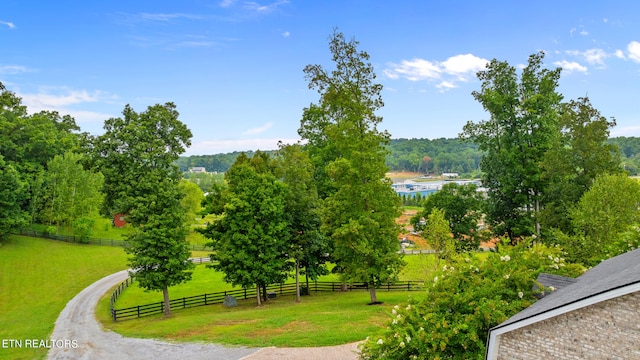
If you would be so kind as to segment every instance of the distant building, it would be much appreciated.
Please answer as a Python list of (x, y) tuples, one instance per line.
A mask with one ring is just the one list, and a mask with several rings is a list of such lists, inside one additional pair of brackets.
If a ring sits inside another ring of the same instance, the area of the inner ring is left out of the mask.
[(122, 228), (127, 224), (125, 218), (125, 214), (121, 213), (119, 213), (114, 215), (112, 222), (115, 227)]
[(457, 173), (442, 173), (442, 177), (445, 178), (458, 178), (459, 176), (459, 174)]
[(190, 169), (189, 167), (189, 172), (192, 173), (207, 173), (206, 168), (204, 167), (191, 167)]

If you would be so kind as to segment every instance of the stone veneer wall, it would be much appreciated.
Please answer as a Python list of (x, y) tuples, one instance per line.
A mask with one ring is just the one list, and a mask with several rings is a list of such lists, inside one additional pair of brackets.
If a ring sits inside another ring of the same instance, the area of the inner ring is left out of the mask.
[(589, 306), (564, 314), (500, 335), (498, 346), (498, 359), (519, 360), (562, 359), (640, 359), (640, 293), (636, 292)]

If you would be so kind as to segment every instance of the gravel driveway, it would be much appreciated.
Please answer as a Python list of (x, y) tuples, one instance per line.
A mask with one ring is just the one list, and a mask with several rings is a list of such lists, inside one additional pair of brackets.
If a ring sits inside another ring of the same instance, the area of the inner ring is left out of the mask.
[(188, 359), (192, 360), (203, 359), (226, 360), (263, 360), (274, 359), (283, 360), (294, 359), (321, 360), (331, 359), (350, 360), (357, 359), (356, 344), (314, 348), (262, 348), (228, 347), (212, 344), (190, 343), (172, 343), (149, 339), (126, 338), (119, 334), (103, 330), (95, 317), (95, 309), (100, 298), (114, 286), (123, 281), (129, 276), (126, 270), (108, 276), (87, 287), (69, 302), (56, 321), (51, 339), (72, 341), (71, 346), (50, 348), (47, 359), (76, 359), (159, 360)]

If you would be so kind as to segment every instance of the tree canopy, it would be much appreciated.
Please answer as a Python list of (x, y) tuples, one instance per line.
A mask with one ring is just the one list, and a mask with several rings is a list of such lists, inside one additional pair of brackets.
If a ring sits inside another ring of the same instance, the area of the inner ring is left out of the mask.
[(318, 91), (320, 98), (318, 102), (304, 109), (299, 134), (306, 141), (312, 163), (316, 168), (315, 180), (318, 185), (320, 197), (324, 199), (322, 211), (323, 230), (332, 240), (334, 261), (345, 281), (363, 281), (369, 283), (371, 302), (377, 302), (375, 287), (384, 282), (394, 280), (403, 263), (399, 254), (398, 231), (395, 219), (399, 214), (399, 200), (385, 175), (387, 168), (385, 164), (386, 148), (390, 135), (376, 128), (383, 119), (374, 113), (384, 105), (381, 98), (382, 85), (375, 83), (375, 74), (367, 53), (358, 49), (358, 42), (354, 40), (347, 41), (342, 33), (335, 31), (329, 39), (329, 48), (336, 68), (328, 72), (320, 65), (308, 65), (303, 69), (310, 88)]
[(193, 265), (188, 259), (190, 255), (186, 240), (185, 210), (181, 202), (185, 195), (180, 189), (181, 174), (174, 162), (190, 143), (191, 131), (178, 119), (179, 115), (173, 102), (148, 107), (145, 112), (137, 113), (127, 104), (121, 118), (111, 118), (104, 122), (105, 133), (93, 139), (93, 163), (104, 173), (104, 186), (105, 200), (102, 212), (109, 217), (122, 212), (134, 230), (128, 237), (129, 245), (125, 250), (130, 254), (129, 263), (135, 276), (143, 288), (150, 290), (163, 290), (166, 316), (170, 314), (168, 287), (189, 280)]
[(224, 194), (225, 202), (223, 215), (211, 224), (202, 233), (213, 241), (209, 244), (215, 249), (211, 256), (216, 261), (211, 267), (224, 273), (224, 280), (234, 285), (248, 288), (256, 286), (257, 302), (261, 304), (261, 290), (267, 285), (284, 281), (288, 276), (291, 265), (288, 255), (290, 234), (289, 223), (285, 208), (286, 185), (276, 179), (271, 170), (270, 157), (258, 154), (251, 160), (241, 154), (225, 176), (228, 187)]
[(472, 251), (477, 250), (480, 242), (480, 238), (478, 230), (478, 223), (482, 216), (483, 205), (484, 201), (482, 193), (478, 192), (478, 186), (472, 183), (463, 185), (459, 185), (455, 183), (449, 183), (442, 186), (441, 190), (428, 196), (424, 202), (424, 209), (417, 214), (411, 220), (415, 230), (419, 231), (423, 230), (420, 225), (423, 218), (426, 219), (434, 210), (439, 209), (442, 211), (455, 241), (455, 246), (458, 251)]
[(381, 336), (370, 337), (362, 346), (362, 359), (400, 359), (483, 359), (485, 355), (485, 346), (489, 329), (499, 324), (535, 302), (534, 284), (538, 275), (543, 272), (567, 276), (579, 276), (584, 269), (580, 266), (568, 265), (562, 257), (562, 250), (558, 247), (548, 247), (543, 244), (532, 245), (530, 239), (512, 247), (504, 244), (484, 259), (468, 254), (454, 256), (453, 261), (444, 265), (436, 272), (426, 288), (426, 296), (421, 299), (411, 299), (407, 305), (394, 307), (389, 325)]
[(493, 60), (488, 64), (486, 70), (478, 72), (477, 76), (482, 82), (481, 90), (471, 93), (489, 114), (490, 119), (476, 123), (468, 122), (464, 127), (461, 137), (475, 142), (484, 153), (481, 164), (483, 185), (488, 189), (487, 217), (496, 235), (506, 234), (514, 241), (518, 238), (540, 232), (539, 223), (539, 213), (546, 184), (542, 174), (541, 164), (546, 153), (551, 147), (558, 132), (558, 109), (563, 96), (556, 91), (561, 69), (548, 70), (542, 67), (544, 56), (544, 52), (530, 55), (527, 65), (518, 77), (516, 68), (503, 61)]

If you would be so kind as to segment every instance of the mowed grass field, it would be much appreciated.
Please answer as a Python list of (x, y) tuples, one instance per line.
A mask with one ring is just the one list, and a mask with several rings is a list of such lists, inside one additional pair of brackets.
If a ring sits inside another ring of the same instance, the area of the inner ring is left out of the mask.
[(137, 319), (113, 322), (109, 316), (109, 298), (102, 298), (97, 310), (98, 317), (106, 328), (130, 337), (165, 339), (170, 341), (207, 342), (234, 346), (263, 347), (269, 346), (286, 347), (326, 346), (342, 344), (363, 340), (368, 336), (379, 335), (390, 320), (392, 306), (406, 303), (409, 297), (419, 298), (423, 292), (378, 292), (378, 298), (382, 305), (367, 305), (370, 295), (365, 291), (354, 291), (350, 292), (314, 293), (310, 296), (303, 296), (301, 303), (295, 303), (295, 296), (279, 296), (258, 307), (254, 299), (238, 301), (238, 307), (228, 308), (220, 304), (177, 310), (168, 318), (158, 315)]
[[(70, 299), (86, 287), (103, 277), (126, 268), (126, 255), (123, 248), (91, 245), (70, 244), (58, 241), (18, 236), (14, 236), (0, 243), (0, 340), (21, 340), (28, 339), (47, 340), (52, 332), (55, 321)], [(5, 348), (0, 344), (0, 359), (40, 359), (46, 357), (47, 349)]]
[[(301, 303), (295, 303), (295, 296), (280, 296), (258, 307), (255, 299), (241, 300), (238, 307), (228, 308), (221, 305), (211, 305), (188, 309), (176, 309), (170, 318), (157, 315), (136, 319), (113, 322), (109, 315), (109, 296), (104, 296), (97, 309), (98, 318), (104, 326), (125, 336), (148, 338), (160, 338), (172, 341), (197, 341), (254, 347), (276, 346), (281, 347), (322, 346), (337, 345), (361, 340), (380, 333), (390, 318), (392, 306), (406, 303), (410, 297), (418, 299), (424, 295), (423, 291), (410, 292), (402, 291), (390, 292), (379, 290), (377, 296), (382, 305), (367, 305), (370, 300), (368, 292), (364, 291), (317, 293), (303, 297)], [(193, 278), (190, 282), (170, 288), (170, 297), (174, 299), (231, 289), (230, 285), (223, 282), (223, 274), (199, 264), (195, 269)], [(407, 265), (400, 275), (400, 280), (425, 280), (438, 264), (434, 255), (405, 255)], [(146, 292), (135, 284), (125, 290), (116, 304), (116, 309), (162, 301), (162, 294), (158, 292)], [(323, 281), (338, 281), (337, 275), (329, 275), (319, 280)]]
[[(379, 306), (368, 306), (368, 292), (361, 291), (346, 293), (319, 293), (306, 297), (297, 305), (292, 297), (280, 297), (260, 307), (256, 306), (255, 299), (240, 302), (240, 306), (231, 309), (216, 305), (176, 311), (171, 318), (165, 319), (160, 316), (113, 323), (108, 314), (108, 292), (97, 309), (98, 317), (107, 327), (128, 336), (162, 338), (178, 341), (203, 341), (233, 345), (256, 346), (323, 346), (361, 340), (380, 331), (389, 319), (392, 305), (406, 303), (408, 297), (420, 297), (422, 292), (378, 292), (378, 298), (385, 303)], [(103, 277), (126, 268), (126, 255), (122, 248), (116, 247), (74, 244), (21, 236), (15, 236), (0, 244), (0, 340), (48, 339), (59, 314), (73, 297), (87, 286)], [(222, 281), (222, 275), (202, 265), (197, 267), (194, 281), (171, 289), (172, 298), (195, 295), (230, 286)], [(419, 280), (425, 278), (435, 266), (432, 255), (404, 257), (408, 264), (401, 276), (402, 280)], [(161, 293), (145, 292), (134, 287), (126, 290), (118, 307), (142, 304), (161, 300)], [(48, 349), (6, 348), (0, 346), (0, 359), (44, 359)], [(335, 276), (329, 276), (323, 280), (336, 281)], [(193, 256), (202, 256), (207, 254), (199, 253)]]

